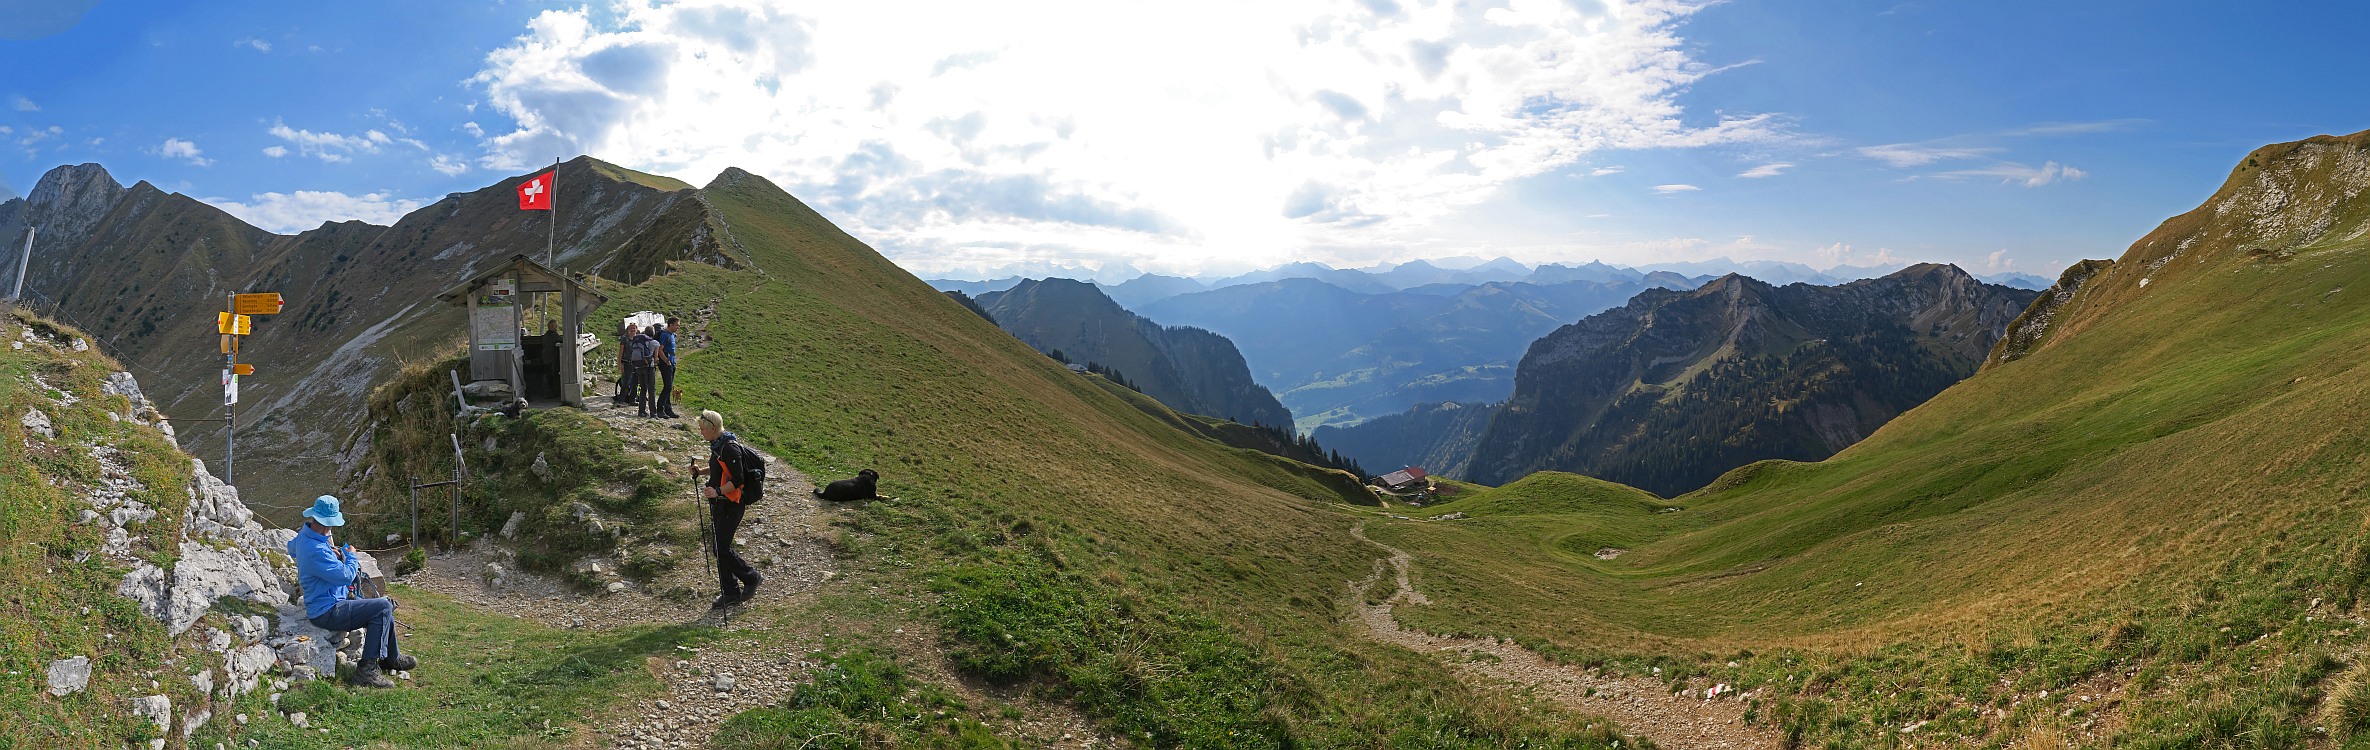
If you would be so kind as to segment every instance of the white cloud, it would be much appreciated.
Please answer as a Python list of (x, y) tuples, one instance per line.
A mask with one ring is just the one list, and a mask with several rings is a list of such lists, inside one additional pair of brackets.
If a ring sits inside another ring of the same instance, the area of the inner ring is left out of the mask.
[(1697, 186), (1689, 184), (1665, 184), (1653, 186), (1653, 190), (1662, 194), (1674, 194), (1684, 192), (1698, 191), (1702, 189)]
[(2024, 187), (2041, 187), (2061, 181), (2081, 180), (2087, 176), (2087, 171), (2053, 161), (2049, 161), (2037, 167), (2011, 162), (2003, 162), (1986, 167), (1943, 172), (1934, 176), (1944, 179), (1973, 179), (1978, 178), (1997, 179), (2004, 185), (2020, 185)]
[(1986, 269), (1995, 272), (2012, 270), (2015, 264), (2014, 259), (2006, 257), (2009, 251), (2003, 248), (1987, 255), (1985, 262)]
[(248, 47), (263, 53), (268, 53), (272, 51), (273, 46), (269, 41), (257, 38), (248, 37), (250, 38), (242, 38), (233, 42), (233, 47)]
[(167, 138), (156, 152), (158, 156), (169, 159), (181, 159), (193, 165), (202, 167), (211, 165), (214, 160), (203, 157), (201, 151), (193, 142), (177, 138)]
[(261, 149), (262, 153), (268, 157), (277, 158), (284, 157), (290, 153), (288, 148), (281, 146), (275, 145)]
[(40, 111), (40, 107), (28, 98), (21, 95), (18, 95), (11, 98), (11, 105), (16, 111), (25, 112), (33, 112)]
[(1904, 143), (1864, 147), (1857, 149), (1861, 155), (1881, 161), (1895, 168), (1922, 166), (1940, 161), (1976, 158), (1995, 152), (2000, 149), (1987, 147), (1949, 146), (1926, 144), (1908, 144)]
[(465, 161), (448, 155), (438, 154), (431, 159), (430, 168), (448, 177), (460, 175), (469, 171), (470, 167)]
[(788, 9), (758, 0), (625, 1), (598, 11), (559, 9), (538, 14), (516, 41), (491, 53), (472, 83), (508, 122), (486, 128), (482, 167), (519, 171), (579, 152), (700, 183), (729, 165), (757, 171), (829, 209), (852, 230), (917, 269), (1066, 257), (1087, 246), (1156, 270), (1316, 256), (1338, 247), (1395, 244), (1428, 237), (1515, 181), (1568, 168), (1606, 150), (1697, 147), (1785, 138), (1777, 118), (1687, 113), (1676, 100), (1688, 86), (1720, 69), (1698, 62), (1676, 29), (1701, 6), (1676, 0), (1607, 0), (1582, 6), (1551, 0), (1511, 0), (1498, 6), (1401, 0), (1391, 14), (1332, 0), (1149, 5), (1047, 0), (1028, 7), (947, 1), (931, 4), (831, 3)]
[(1797, 166), (1791, 163), (1777, 162), (1757, 166), (1740, 173), (1737, 177), (1744, 178), (1762, 178), (1778, 176), (1788, 169)]
[(353, 136), (291, 128), (282, 121), (275, 119), (274, 125), (267, 130), (269, 134), (293, 145), (300, 154), (332, 163), (349, 162), (353, 153), (376, 153), (388, 139), (384, 134), (374, 130), (363, 136)]
[(1618, 166), (1609, 166), (1592, 169), (1590, 173), (1593, 176), (1605, 176), (1620, 173), (1624, 171), (1624, 167)]
[(1902, 263), (1889, 248), (1880, 248), (1874, 255), (1866, 255), (1855, 250), (1853, 246), (1845, 243), (1837, 243), (1816, 249), (1812, 252), (1824, 269), (1829, 270), (1843, 266), (1882, 267), (1896, 265)]
[(358, 196), (350, 196), (340, 192), (297, 191), (288, 194), (269, 192), (255, 195), (243, 202), (211, 197), (205, 201), (257, 227), (280, 234), (291, 234), (315, 228), (326, 222), (360, 220), (381, 225), (391, 225), (403, 215), (420, 207), (425, 201), (390, 197), (384, 193), (370, 193)]

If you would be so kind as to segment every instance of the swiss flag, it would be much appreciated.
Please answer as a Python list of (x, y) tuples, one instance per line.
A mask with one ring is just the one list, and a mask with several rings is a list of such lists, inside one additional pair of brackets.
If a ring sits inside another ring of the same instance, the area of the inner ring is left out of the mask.
[(518, 187), (519, 209), (524, 210), (552, 210), (552, 192), (555, 188), (555, 171), (536, 175)]

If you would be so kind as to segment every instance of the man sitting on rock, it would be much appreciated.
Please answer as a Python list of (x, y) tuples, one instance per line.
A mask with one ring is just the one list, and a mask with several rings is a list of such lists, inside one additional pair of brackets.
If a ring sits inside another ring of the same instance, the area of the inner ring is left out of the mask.
[(325, 494), (301, 515), (307, 520), (286, 548), (297, 568), (308, 620), (315, 626), (334, 633), (365, 629), (364, 648), (348, 682), (358, 687), (383, 688), (395, 687), (383, 673), (415, 669), (417, 660), (399, 654), (394, 627), (395, 602), (387, 598), (351, 599), (350, 591), (362, 570), (350, 544), (340, 547), (330, 538), (334, 528), (344, 525), (339, 499)]

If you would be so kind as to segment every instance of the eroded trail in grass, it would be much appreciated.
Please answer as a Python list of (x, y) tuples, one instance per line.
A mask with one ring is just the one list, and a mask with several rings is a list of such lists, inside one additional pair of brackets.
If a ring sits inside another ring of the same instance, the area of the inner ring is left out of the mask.
[[(1386, 559), (1376, 560), (1373, 574), (1365, 580), (1351, 583), (1351, 594), (1361, 602), (1361, 617), (1375, 639), (1436, 655), (1466, 678), (1514, 685), (1580, 713), (1606, 716), (1627, 731), (1641, 734), (1664, 748), (1778, 748), (1778, 736), (1765, 727), (1749, 726), (1743, 720), (1746, 706), (1731, 697), (1701, 698), (1712, 685), (1691, 685), (1683, 692), (1674, 691), (1664, 682), (1648, 678), (1615, 676), (1553, 663), (1525, 647), (1495, 639), (1444, 637), (1402, 627), (1391, 613), (1396, 604), (1428, 605), (1431, 601), (1413, 587), (1409, 575), (1414, 562), (1410, 554), (1366, 537), (1363, 525), (1353, 528), (1353, 535), (1390, 553)], [(1382, 580), (1387, 565), (1395, 579), (1395, 590), (1378, 604), (1365, 603), (1366, 593)]]

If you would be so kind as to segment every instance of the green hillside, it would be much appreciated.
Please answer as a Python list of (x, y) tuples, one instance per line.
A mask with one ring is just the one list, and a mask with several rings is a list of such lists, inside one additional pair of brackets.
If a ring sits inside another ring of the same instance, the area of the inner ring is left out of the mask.
[[(1521, 491), (1536, 478), (1466, 501), (1471, 518), (1453, 523), (1375, 525), (1368, 534), (1414, 553), (1433, 606), (1403, 608), (1406, 620), (1436, 629), (1511, 636), (1584, 663), (1664, 653), (1678, 668), (1770, 692), (1771, 714), (1799, 736), (1841, 746), (1892, 746), (1911, 723), (1922, 738), (1997, 745), (2022, 736), (2143, 748), (2332, 746), (2362, 726), (2364, 630), (2359, 598), (2370, 571), (2369, 517), (2360, 491), (2370, 483), (2370, 359), (2370, 242), (2370, 133), (2265, 147), (2248, 156), (2202, 208), (2167, 221), (2044, 317), (2020, 359), (1992, 365), (1823, 463), (1764, 462), (1742, 468), (1652, 514), (1618, 502), (1551, 500)], [(1627, 550), (1612, 559), (1580, 554), (1603, 546)]]
[[(840, 541), (854, 571), (824, 612), (870, 623), (866, 629), (929, 628), (959, 671), (992, 684), (1018, 683), (1081, 708), (1117, 735), (1156, 747), (1371, 747), (1377, 740), (1423, 747), (1606, 746), (1623, 742), (1603, 727), (1474, 692), (1417, 654), (1372, 643), (1347, 618), (1353, 605), (1342, 584), (1370, 573), (1378, 554), (1349, 534), (1359, 491), (1324, 471), (1188, 433), (1181, 416), (1094, 378), (1078, 377), (900, 269), (764, 179), (733, 169), (702, 190), (735, 247), (745, 251), (755, 269), (741, 272), (688, 262), (613, 297), (615, 309), (716, 310), (704, 333), (715, 343), (684, 357), (680, 381), (690, 408), (717, 409), (744, 439), (823, 479), (876, 468), (889, 501), (851, 510)], [(814, 717), (788, 705), (735, 726), (783, 726)]]

